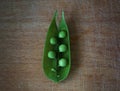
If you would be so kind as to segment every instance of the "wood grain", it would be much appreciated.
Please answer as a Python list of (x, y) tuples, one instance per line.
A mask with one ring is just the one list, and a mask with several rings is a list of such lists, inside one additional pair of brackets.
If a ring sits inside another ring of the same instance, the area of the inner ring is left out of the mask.
[[(120, 91), (120, 0), (0, 0), (0, 91)], [(69, 77), (64, 81), (58, 84), (52, 82), (48, 80), (45, 76), (43, 72), (42, 65), (42, 60), (43, 50), (46, 34), (54, 12), (56, 10), (58, 10), (60, 15), (61, 10), (65, 10), (65, 15), (70, 32), (71, 43), (72, 65), (71, 71)]]

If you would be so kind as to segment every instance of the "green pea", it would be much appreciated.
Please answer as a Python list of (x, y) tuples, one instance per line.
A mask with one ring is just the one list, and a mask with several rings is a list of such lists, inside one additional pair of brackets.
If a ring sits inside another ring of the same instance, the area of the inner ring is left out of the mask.
[(57, 44), (57, 41), (55, 37), (52, 37), (50, 40), (50, 44), (54, 45)]
[(67, 46), (63, 44), (62, 43), (59, 47), (59, 52), (65, 52), (67, 50)]
[(57, 75), (58, 79), (60, 76), (61, 75)]
[(56, 55), (55, 52), (51, 51), (48, 52), (48, 57), (51, 58), (55, 58)]
[(51, 68), (51, 71), (55, 72), (57, 71), (53, 68)]
[(65, 38), (66, 36), (66, 32), (62, 30), (62, 31), (59, 32), (59, 38)]
[(66, 66), (66, 59), (65, 58), (61, 58), (59, 61), (59, 66), (64, 67)]

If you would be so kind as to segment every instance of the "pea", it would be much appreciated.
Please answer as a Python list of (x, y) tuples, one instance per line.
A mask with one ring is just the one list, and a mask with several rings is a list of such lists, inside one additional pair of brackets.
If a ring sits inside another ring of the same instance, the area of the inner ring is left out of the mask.
[(48, 57), (52, 59), (55, 58), (56, 55), (55, 52), (51, 51), (48, 52)]
[(59, 66), (64, 67), (66, 66), (66, 59), (65, 58), (61, 58), (59, 61)]
[(55, 72), (57, 71), (53, 68), (51, 68), (52, 73), (53, 72)]
[(65, 52), (67, 50), (67, 46), (65, 44), (61, 44), (59, 47), (59, 52)]
[(54, 45), (57, 44), (57, 41), (55, 37), (52, 37), (50, 40), (50, 44)]
[[(43, 62), (42, 66), (43, 65), (44, 72), (46, 76), (50, 79), (55, 82), (59, 82), (65, 80), (67, 77), (70, 71), (71, 64), (70, 45), (69, 32), (65, 19), (63, 10), (62, 12), (62, 16), (60, 21), (58, 25), (57, 24), (56, 20), (57, 16), (57, 10), (54, 15), (48, 30), (47, 34), (44, 48)], [(54, 61), (51, 61), (52, 60)]]
[(62, 31), (59, 32), (59, 38), (65, 38), (66, 36), (66, 32), (62, 30)]

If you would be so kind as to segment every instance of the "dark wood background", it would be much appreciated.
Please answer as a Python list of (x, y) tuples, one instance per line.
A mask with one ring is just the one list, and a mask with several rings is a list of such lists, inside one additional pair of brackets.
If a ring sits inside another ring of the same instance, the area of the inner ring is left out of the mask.
[[(0, 91), (120, 91), (120, 0), (0, 0)], [(53, 15), (55, 10), (58, 10), (60, 16), (61, 14), (61, 10), (65, 10), (65, 17), (69, 28), (71, 41), (72, 62), (72, 66), (70, 74), (66, 80), (58, 84), (54, 83), (47, 79), (43, 72), (42, 65), (42, 61), (43, 49), (47, 31)]]

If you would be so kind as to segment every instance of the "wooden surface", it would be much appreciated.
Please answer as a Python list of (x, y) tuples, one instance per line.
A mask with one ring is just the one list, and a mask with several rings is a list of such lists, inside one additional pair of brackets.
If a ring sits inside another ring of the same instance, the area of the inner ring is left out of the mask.
[[(120, 0), (0, 0), (0, 91), (120, 91)], [(58, 84), (54, 83), (47, 79), (43, 72), (42, 65), (42, 61), (43, 49), (46, 35), (48, 27), (51, 21), (53, 14), (56, 9), (58, 10), (60, 15), (61, 10), (65, 10), (65, 15), (70, 32), (71, 42), (72, 62), (72, 66), (69, 77), (64, 81)]]

